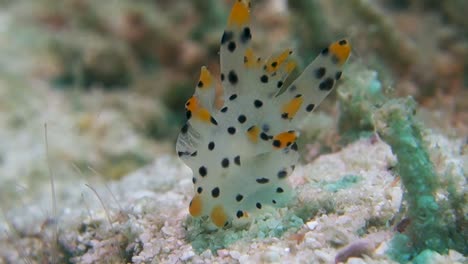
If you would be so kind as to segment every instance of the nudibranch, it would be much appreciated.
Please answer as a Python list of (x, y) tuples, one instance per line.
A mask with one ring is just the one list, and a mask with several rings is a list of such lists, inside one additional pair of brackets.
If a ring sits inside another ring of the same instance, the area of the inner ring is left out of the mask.
[(342, 75), (342, 68), (350, 55), (351, 47), (347, 40), (340, 40), (323, 49), (316, 59), (306, 68), (302, 74), (285, 89), (281, 89), (286, 79), (296, 66), (290, 55), (292, 50), (285, 50), (266, 60), (257, 57), (251, 47), (252, 33), (250, 26), (250, 0), (237, 0), (232, 7), (227, 26), (220, 41), (220, 78), (223, 89), (224, 105), (216, 108), (215, 99), (215, 88), (217, 80), (212, 76), (206, 67), (202, 67), (200, 77), (195, 89), (195, 93), (185, 104), (187, 120), (178, 137), (176, 148), (179, 157), (192, 169), (195, 194), (190, 203), (189, 212), (194, 217), (207, 217), (218, 227), (226, 226), (230, 221), (238, 219), (248, 219), (267, 207), (284, 207), (290, 198), (292, 190), (287, 180), (299, 158), (297, 143), (299, 124), (309, 113), (313, 111), (330, 92)]

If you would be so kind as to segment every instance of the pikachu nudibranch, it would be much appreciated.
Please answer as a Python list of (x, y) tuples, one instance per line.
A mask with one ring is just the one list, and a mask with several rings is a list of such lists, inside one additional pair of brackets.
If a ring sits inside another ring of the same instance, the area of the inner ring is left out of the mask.
[(220, 55), (224, 105), (218, 109), (215, 105), (215, 80), (206, 67), (202, 67), (200, 77), (194, 94), (187, 102), (185, 106), (188, 121), (182, 128), (177, 141), (176, 148), (178, 155), (193, 171), (193, 181), (196, 194), (190, 202), (189, 211), (193, 217), (207, 216), (218, 227), (223, 227), (234, 219), (246, 219), (268, 206), (284, 207), (291, 196), (291, 188), (286, 179), (291, 174), (298, 159), (296, 140), (298, 136), (297, 128), (305, 116), (314, 110), (330, 92), (342, 74), (342, 67), (348, 59), (351, 49), (347, 40), (340, 40), (323, 49), (319, 55), (283, 93), (279, 93), (286, 78), (296, 66), (289, 56), (293, 52), (286, 50), (266, 60), (257, 57), (250, 46), (252, 37), (250, 26), (250, 2), (246, 0), (238, 0), (233, 5), (227, 25), (221, 39)]

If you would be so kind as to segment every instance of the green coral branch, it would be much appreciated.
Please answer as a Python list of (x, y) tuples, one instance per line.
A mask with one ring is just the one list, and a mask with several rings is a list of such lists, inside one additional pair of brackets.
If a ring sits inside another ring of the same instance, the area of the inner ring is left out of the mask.
[[(390, 100), (377, 110), (374, 115), (376, 128), (381, 138), (391, 146), (393, 153), (397, 156), (398, 162), (396, 169), (405, 189), (404, 199), (407, 204), (407, 215), (411, 222), (403, 234), (396, 235), (392, 242), (392, 247), (388, 254), (400, 262), (405, 262), (429, 250), (435, 251), (442, 254), (446, 254), (450, 248), (466, 253), (465, 237), (461, 231), (460, 222), (457, 212), (464, 199), (457, 199), (460, 197), (450, 185), (446, 186), (442, 185), (431, 161), (428, 150), (423, 140), (422, 132), (422, 126), (415, 120), (414, 115), (416, 111), (416, 102), (410, 97), (405, 99), (394, 99)], [(443, 199), (437, 199), (436, 193), (445, 187), (450, 193), (447, 202)]]
[(389, 254), (396, 260), (403, 263), (408, 261), (415, 256), (428, 249), (441, 253), (447, 253), (449, 248), (457, 248), (457, 244), (454, 240), (453, 230), (456, 225), (443, 215), (447, 209), (442, 202), (437, 201), (435, 194), (439, 186), (438, 176), (431, 161), (427, 150), (422, 138), (421, 128), (414, 118), (417, 103), (411, 98), (395, 99), (390, 100), (377, 110), (374, 116), (376, 129), (383, 140), (391, 146), (393, 152), (397, 157), (398, 163), (396, 168), (405, 189), (404, 199), (407, 203), (407, 215), (412, 222), (403, 234), (399, 234), (394, 237)]
[[(340, 106), (340, 116), (338, 127), (340, 134), (345, 141), (354, 140), (368, 133), (377, 133), (390, 146), (398, 161), (396, 171), (400, 177), (405, 191), (403, 206), (406, 218), (410, 220), (409, 226), (401, 233), (397, 233), (393, 238), (389, 252), (390, 256), (401, 263), (416, 259), (420, 255), (426, 256), (428, 251), (435, 251), (442, 254), (447, 253), (449, 249), (454, 249), (465, 254), (468, 250), (466, 246), (467, 237), (466, 230), (463, 226), (467, 223), (463, 208), (466, 200), (463, 194), (458, 193), (452, 181), (446, 182), (441, 181), (430, 158), (426, 143), (423, 139), (423, 126), (419, 124), (414, 116), (417, 105), (413, 98), (399, 99), (390, 99), (383, 90), (376, 73), (355, 65), (349, 65), (349, 71), (353, 77), (346, 80), (338, 91), (338, 95)], [(438, 193), (447, 193), (446, 198), (439, 198)], [(449, 174), (446, 179), (451, 179)]]

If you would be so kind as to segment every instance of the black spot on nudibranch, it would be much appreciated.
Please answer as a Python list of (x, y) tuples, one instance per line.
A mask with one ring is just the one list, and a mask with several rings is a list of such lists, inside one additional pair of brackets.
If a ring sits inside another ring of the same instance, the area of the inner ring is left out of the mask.
[(240, 156), (237, 156), (234, 158), (234, 162), (235, 164), (240, 166), (241, 164), (240, 160)]
[(321, 79), (325, 74), (326, 73), (326, 69), (324, 67), (320, 67), (316, 69), (315, 72), (315, 76), (317, 79)]
[(257, 177), (256, 182), (260, 184), (264, 184), (269, 182), (269, 179), (265, 178), (258, 178)]
[(223, 107), (220, 111), (224, 113), (227, 112), (228, 108), (226, 105), (225, 107)]
[(342, 73), (343, 72), (340, 71), (336, 72), (335, 77), (336, 80), (339, 80), (341, 77)]
[(236, 199), (237, 202), (239, 202), (243, 199), (243, 195), (239, 194), (237, 194)]
[(237, 98), (237, 94), (232, 94), (229, 98), (230, 101), (235, 100)]
[(196, 184), (197, 180), (194, 176), (192, 179), (193, 184)]
[(270, 139), (271, 137), (272, 136), (268, 136), (266, 133), (262, 132), (260, 135), (260, 137), (261, 139), (266, 141)]
[(210, 142), (208, 145), (208, 148), (210, 151), (214, 149), (215, 147), (215, 143), (214, 142)]
[(233, 127), (228, 127), (227, 132), (228, 130), (228, 133), (232, 135), (236, 133), (236, 129)]
[(328, 78), (326, 79), (319, 84), (319, 89), (323, 91), (328, 91), (332, 89), (334, 84), (334, 80), (332, 78)]
[(273, 68), (277, 67), (278, 63), (278, 62), (275, 61), (271, 63), (271, 65)]
[(246, 43), (248, 41), (252, 38), (251, 31), (249, 27), (245, 27), (242, 32), (241, 37), (240, 35), (240, 39), (242, 43)]
[(281, 116), (283, 119), (288, 119), (289, 118), (289, 114), (287, 113), (282, 113)]
[(272, 145), (276, 147), (280, 147), (281, 146), (281, 142), (278, 140), (274, 140), (272, 143)]
[(267, 83), (268, 81), (268, 76), (266, 75), (262, 75), (260, 78), (261, 82), (263, 83)]
[(237, 84), (238, 80), (238, 77), (236, 73), (234, 72), (236, 71), (231, 70), (228, 75), (228, 79), (231, 84), (233, 85)]
[(225, 168), (229, 167), (229, 159), (228, 158), (224, 158), (221, 162), (222, 167)]
[(275, 204), (277, 203), (276, 200), (272, 200), (272, 203)]
[(277, 175), (279, 179), (282, 179), (286, 177), (287, 176), (287, 172), (284, 170), (280, 170)]
[(199, 169), (199, 174), (203, 177), (205, 177), (207, 174), (207, 170), (205, 166), (201, 166)]
[(221, 43), (222, 45), (229, 41), (233, 38), (233, 32), (229, 31), (225, 31), (222, 36), (221, 41)]
[(328, 48), (324, 48), (321, 52), (321, 54), (325, 56), (328, 55), (329, 51), (329, 49)]
[(240, 209), (239, 212), (238, 210), (236, 214), (237, 218), (239, 218), (243, 217), (243, 213)]
[(197, 151), (196, 151), (192, 153), (191, 152), (190, 156), (195, 157), (197, 156)]
[(203, 190), (202, 187), (198, 187), (197, 189), (197, 193), (201, 194)]
[(210, 122), (215, 125), (218, 125), (217, 121), (212, 117), (210, 117)]
[(213, 188), (211, 193), (214, 198), (216, 198), (220, 195), (220, 191), (218, 187), (215, 187), (214, 190)]
[(201, 88), (203, 87), (203, 82), (201, 81), (199, 81), (197, 85), (200, 89)]
[(296, 143), (295, 142), (291, 145), (291, 149), (295, 151), (299, 150), (298, 149), (298, 147)]
[(188, 121), (192, 116), (192, 115), (191, 111), (186, 111), (186, 117)]
[(262, 204), (258, 202), (257, 201), (256, 206), (259, 210), (260, 209), (262, 208)]
[(344, 40), (340, 40), (339, 43), (339, 45), (343, 45), (342, 46), (347, 44), (347, 41), (343, 39)]
[(282, 81), (278, 81), (277, 86), (277, 88), (281, 88), (283, 84), (283, 82)]
[(310, 104), (306, 106), (306, 110), (307, 112), (311, 112), (315, 107), (315, 105), (314, 104)]
[(257, 108), (259, 108), (263, 106), (263, 102), (262, 101), (257, 99), (257, 100), (254, 101), (254, 106)]
[(245, 115), (239, 115), (238, 120), (241, 124), (245, 122), (246, 120), (246, 119)]
[(234, 52), (236, 48), (236, 43), (234, 41), (230, 41), (232, 42), (229, 42), (228, 46), (228, 50), (231, 52)]
[(222, 72), (220, 76), (222, 82), (223, 80), (224, 82), (225, 76)]
[(282, 193), (285, 191), (280, 187), (279, 186), (276, 190), (277, 193)]

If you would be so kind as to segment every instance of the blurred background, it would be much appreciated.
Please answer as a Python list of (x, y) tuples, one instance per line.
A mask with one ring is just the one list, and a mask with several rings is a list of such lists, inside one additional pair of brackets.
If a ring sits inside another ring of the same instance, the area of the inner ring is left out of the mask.
[[(55, 176), (59, 199), (67, 199), (72, 194), (60, 191), (61, 185), (117, 180), (149, 163), (159, 154), (174, 154), (176, 136), (185, 119), (184, 102), (193, 94), (201, 66), (206, 65), (217, 77), (219, 73), (219, 41), (227, 19), (232, 0), (167, 1), (163, 0), (111, 0), (103, 1), (81, 0), (0, 0), (0, 194), (2, 209), (6, 211), (28, 203), (50, 192), (49, 165)], [(421, 118), (430, 126), (452, 136), (467, 135), (468, 105), (467, 95), (468, 77), (468, 20), (464, 13), (468, 8), (468, 0), (373, 0), (252, 0), (254, 49), (264, 57), (282, 48), (293, 47), (300, 66), (295, 76), (330, 42), (345, 37), (354, 45), (351, 66), (375, 70), (386, 92), (398, 96), (412, 95), (421, 105)], [(318, 140), (320, 152), (329, 152), (337, 149), (337, 132), (321, 131), (307, 138)], [(320, 109), (319, 117), (335, 127), (337, 112), (335, 92)], [(316, 156), (310, 148), (304, 147), (304, 160), (309, 161)], [(47, 129), (48, 151), (46, 156), (45, 137)]]

